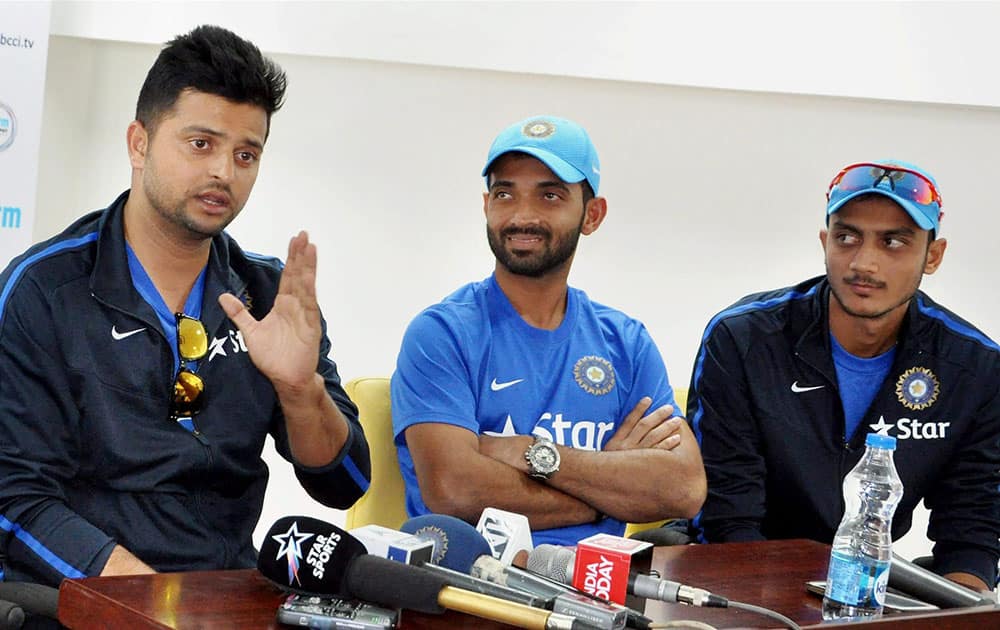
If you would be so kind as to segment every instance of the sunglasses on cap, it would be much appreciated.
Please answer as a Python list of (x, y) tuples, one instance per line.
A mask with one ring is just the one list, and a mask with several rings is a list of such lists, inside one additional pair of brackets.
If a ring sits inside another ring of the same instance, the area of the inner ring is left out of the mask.
[(827, 199), (829, 203), (832, 193), (845, 194), (877, 188), (884, 183), (889, 185), (894, 194), (909, 201), (924, 206), (936, 203), (939, 209), (942, 205), (941, 197), (932, 181), (924, 175), (914, 170), (892, 164), (858, 163), (845, 167), (832, 179), (827, 192)]
[(171, 419), (188, 418), (198, 413), (201, 409), (204, 392), (204, 382), (198, 375), (187, 368), (186, 361), (198, 361), (207, 354), (208, 347), (207, 332), (201, 321), (181, 313), (176, 313), (178, 354), (180, 358), (180, 367), (175, 381), (171, 411)]

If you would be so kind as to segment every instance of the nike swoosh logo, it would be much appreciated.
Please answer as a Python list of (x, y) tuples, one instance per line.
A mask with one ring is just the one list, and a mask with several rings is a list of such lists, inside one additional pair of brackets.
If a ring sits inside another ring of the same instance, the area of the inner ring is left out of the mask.
[(115, 325), (113, 327), (111, 333), (114, 340), (121, 340), (129, 337), (145, 330), (145, 327), (130, 331), (126, 332), (118, 332)]
[(825, 387), (824, 385), (814, 386), (799, 386), (796, 380), (791, 386), (791, 391), (794, 393), (801, 393), (821, 389)]
[(491, 383), (490, 387), (492, 391), (496, 392), (517, 384), (523, 381), (525, 379), (518, 379), (506, 382), (500, 383), (494, 378)]

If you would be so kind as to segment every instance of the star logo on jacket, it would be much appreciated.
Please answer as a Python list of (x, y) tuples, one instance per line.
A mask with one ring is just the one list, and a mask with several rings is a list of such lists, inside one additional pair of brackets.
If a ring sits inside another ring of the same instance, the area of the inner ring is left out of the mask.
[(878, 423), (869, 425), (872, 431), (881, 435), (889, 435), (889, 430), (895, 426), (895, 423), (886, 423), (884, 417), (885, 416), (880, 416)]
[(896, 384), (896, 392), (899, 402), (909, 410), (920, 410), (927, 409), (936, 402), (940, 391), (939, 381), (932, 371), (923, 367), (912, 367), (901, 374)]
[(607, 359), (589, 354), (579, 359), (574, 366), (573, 371), (574, 378), (578, 385), (587, 392), (596, 396), (604, 395), (612, 391), (615, 385), (615, 376), (613, 366)]
[(242, 335), (242, 331), (237, 331), (229, 330), (227, 337), (215, 337), (210, 343), (208, 358), (209, 363), (217, 356), (229, 356), (227, 352), (227, 341), (229, 346), (228, 351), (233, 353), (246, 352), (248, 351)]
[(301, 586), (301, 583), (298, 577), (299, 561), (303, 558), (301, 545), (315, 534), (309, 533), (299, 532), (297, 528), (297, 522), (293, 522), (289, 529), (286, 533), (272, 536), (272, 539), (280, 545), (276, 555), (276, 560), (280, 560), (284, 555), (287, 558), (289, 585), (293, 584), (293, 581)]

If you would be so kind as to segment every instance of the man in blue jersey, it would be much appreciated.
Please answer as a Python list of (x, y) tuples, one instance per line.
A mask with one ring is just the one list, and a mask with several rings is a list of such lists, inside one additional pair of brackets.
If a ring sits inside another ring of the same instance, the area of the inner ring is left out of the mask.
[(934, 541), (933, 569), (956, 582), (984, 591), (996, 584), (1000, 529), (1000, 348), (977, 329), (918, 290), (923, 274), (935, 273), (942, 261), (947, 243), (940, 237), (941, 199), (935, 180), (923, 169), (898, 161), (851, 164), (838, 173), (828, 188), (827, 227), (819, 232), (828, 273), (790, 288), (748, 296), (714, 317), (709, 323), (694, 366), (687, 414), (701, 445), (709, 483), (708, 499), (694, 524), (703, 541), (715, 542), (804, 537), (830, 543), (844, 512), (841, 482), (863, 454), (866, 433), (877, 432), (897, 438), (895, 461), (905, 493), (891, 525), (894, 539), (910, 529), (913, 510), (922, 499), (931, 512), (927, 536)]
[(705, 479), (698, 449), (686, 424), (674, 412), (673, 394), (661, 356), (642, 324), (618, 311), (590, 301), (585, 293), (566, 285), (579, 236), (595, 233), (607, 214), (607, 202), (597, 195), (601, 166), (586, 130), (566, 119), (541, 115), (510, 126), (495, 139), (483, 170), (488, 190), (483, 196), (488, 242), (496, 258), (495, 272), (488, 279), (465, 286), (415, 317), (405, 335), (391, 385), (394, 427), (411, 516), (431, 512), (448, 513), (475, 523), (484, 507), (496, 507), (528, 516), (536, 543), (571, 544), (595, 532), (623, 533), (625, 521), (644, 521), (695, 514), (704, 499)]
[(0, 579), (58, 584), (65, 577), (253, 567), (257, 559), (251, 536), (260, 514), (269, 471), (260, 454), (269, 434), (308, 492), (321, 503), (342, 508), (351, 505), (367, 488), (370, 468), (367, 445), (353, 406), (341, 387), (315, 296), (316, 250), (304, 232), (290, 240), (287, 263), (246, 253), (224, 230), (242, 209), (255, 182), (272, 115), (280, 107), (285, 89), (285, 74), (250, 42), (220, 27), (202, 26), (171, 41), (159, 54), (140, 91), (135, 119), (127, 128), (127, 150), (132, 169), (131, 187), (106, 209), (86, 215), (58, 235), (18, 256), (0, 276)]

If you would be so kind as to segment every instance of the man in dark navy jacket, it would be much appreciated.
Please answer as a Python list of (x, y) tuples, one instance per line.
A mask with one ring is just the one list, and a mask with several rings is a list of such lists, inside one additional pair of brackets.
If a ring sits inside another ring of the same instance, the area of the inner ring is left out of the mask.
[(923, 274), (934, 273), (942, 261), (947, 242), (940, 237), (941, 198), (932, 176), (917, 167), (896, 161), (848, 165), (834, 179), (828, 192), (827, 227), (820, 232), (828, 274), (785, 289), (748, 296), (714, 317), (708, 325), (694, 367), (687, 414), (701, 445), (709, 484), (707, 502), (694, 523), (702, 541), (715, 542), (804, 537), (830, 543), (843, 514), (842, 480), (862, 456), (866, 433), (877, 432), (897, 438), (895, 462), (905, 490), (893, 521), (893, 537), (898, 538), (910, 528), (913, 511), (922, 498), (931, 512), (928, 535), (935, 543), (933, 568), (952, 580), (983, 591), (996, 585), (1000, 529), (1000, 348), (980, 331), (918, 290)]
[(133, 185), (106, 209), (89, 215), (14, 260), (0, 278), (0, 578), (57, 584), (65, 577), (254, 566), (256, 555), (250, 538), (260, 515), (268, 473), (260, 454), (269, 433), (309, 494), (326, 505), (343, 508), (352, 504), (366, 489), (370, 473), (368, 450), (354, 407), (342, 389), (315, 296), (316, 249), (304, 232), (291, 239), (286, 263), (246, 253), (223, 230), (243, 208), (255, 180), (273, 112), (280, 107), (285, 88), (284, 72), (249, 42), (219, 27), (200, 27), (168, 43), (148, 73), (127, 138)]

